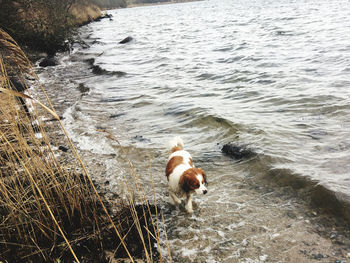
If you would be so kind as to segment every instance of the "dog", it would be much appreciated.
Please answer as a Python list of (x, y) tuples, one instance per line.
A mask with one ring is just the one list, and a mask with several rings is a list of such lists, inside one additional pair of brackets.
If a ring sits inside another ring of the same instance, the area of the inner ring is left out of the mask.
[(182, 139), (178, 137), (176, 137), (169, 142), (169, 148), (172, 154), (169, 156), (165, 171), (168, 182), (170, 200), (172, 204), (177, 205), (181, 204), (181, 197), (185, 197), (186, 201), (185, 208), (187, 212), (191, 214), (193, 213), (192, 202), (192, 196), (194, 193), (199, 194), (206, 194), (208, 191), (206, 187), (207, 186), (206, 175), (204, 171), (200, 168), (195, 168), (193, 164), (192, 158), (189, 152), (185, 151)]

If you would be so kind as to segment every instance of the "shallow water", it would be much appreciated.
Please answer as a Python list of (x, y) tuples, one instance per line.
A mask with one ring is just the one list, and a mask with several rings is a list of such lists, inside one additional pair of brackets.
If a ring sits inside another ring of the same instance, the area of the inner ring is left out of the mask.
[[(344, 257), (346, 250), (340, 250), (328, 239), (318, 234), (312, 221), (317, 214), (305, 211), (305, 205), (289, 187), (273, 188), (260, 179), (277, 170), (287, 178), (295, 175), (308, 181), (317, 182), (346, 199), (350, 196), (350, 97), (348, 76), (350, 72), (350, 6), (348, 1), (308, 1), (296, 0), (266, 1), (262, 0), (248, 1), (212, 0), (180, 4), (140, 7), (110, 11), (114, 21), (106, 20), (81, 28), (81, 37), (89, 46), (84, 48), (76, 44), (71, 54), (61, 54), (59, 67), (43, 69), (40, 74), (56, 106), (61, 109), (66, 127), (98, 180), (105, 182), (109, 191), (120, 193), (120, 180), (129, 172), (117, 145), (97, 129), (107, 129), (117, 137), (128, 152), (147, 191), (152, 192), (148, 158), (151, 160), (156, 192), (160, 205), (164, 210), (173, 257), (179, 262), (295, 262), (311, 262), (319, 252), (325, 254), (324, 262)], [(172, 136), (181, 136), (196, 165), (206, 170), (209, 182), (209, 194), (195, 198), (195, 214), (189, 217), (182, 208), (176, 209), (168, 204), (167, 188), (164, 170), (167, 157), (166, 144)], [(247, 146), (258, 154), (255, 158), (239, 162), (221, 154), (221, 146), (229, 142)], [(100, 75), (92, 73), (90, 58), (95, 65), (107, 71)], [(129, 35), (135, 39), (123, 45), (117, 43)], [(90, 90), (82, 94), (77, 88), (81, 83)]]

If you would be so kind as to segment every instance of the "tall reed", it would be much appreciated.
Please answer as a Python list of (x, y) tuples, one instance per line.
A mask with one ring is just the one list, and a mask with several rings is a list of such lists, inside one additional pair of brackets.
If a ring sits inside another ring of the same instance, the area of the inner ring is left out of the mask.
[[(135, 181), (124, 185), (128, 189), (127, 200), (120, 199), (113, 203), (109, 202), (99, 194), (83, 162), (68, 135), (24, 53), (10, 36), (0, 29), (0, 261), (9, 262), (56, 262), (60, 260), (66, 262), (106, 262), (105, 250), (112, 250), (115, 257), (128, 257), (132, 263), (136, 257), (142, 257), (148, 262), (163, 261), (162, 255), (155, 250), (155, 242), (160, 248), (159, 223), (155, 223), (154, 216), (158, 214), (157, 205), (151, 205), (139, 185), (135, 190), (136, 172), (132, 171)], [(29, 94), (20, 93), (12, 81), (13, 76), (17, 77), (25, 87), (28, 77), (47, 100), (41, 103)], [(57, 130), (61, 135), (60, 142), (70, 146), (70, 150), (64, 158), (53, 145), (57, 145)], [(137, 204), (133, 197), (134, 190), (141, 195)], [(53, 117), (57, 121), (43, 122)], [(112, 205), (117, 211), (111, 214)]]

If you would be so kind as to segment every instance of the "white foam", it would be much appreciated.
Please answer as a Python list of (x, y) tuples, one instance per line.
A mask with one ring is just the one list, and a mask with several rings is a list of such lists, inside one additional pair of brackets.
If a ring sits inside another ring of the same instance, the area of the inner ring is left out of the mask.
[(183, 256), (188, 257), (195, 255), (198, 253), (196, 249), (194, 249), (182, 248), (181, 251)]
[(111, 141), (106, 138), (104, 133), (98, 132), (93, 123), (91, 123), (91, 118), (87, 117), (83, 112), (74, 110), (77, 108), (77, 104), (74, 104), (73, 106), (67, 109), (63, 116), (63, 124), (67, 131), (69, 136), (79, 149), (89, 151), (93, 153), (100, 154), (115, 154), (116, 152), (115, 148), (112, 146)]

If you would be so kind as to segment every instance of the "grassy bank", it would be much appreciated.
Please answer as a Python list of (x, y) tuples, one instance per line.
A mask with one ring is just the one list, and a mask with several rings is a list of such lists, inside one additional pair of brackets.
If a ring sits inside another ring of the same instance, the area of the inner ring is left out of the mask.
[[(23, 84), (28, 83), (28, 78), (39, 94), (45, 97), (45, 92), (25, 55), (12, 38), (0, 29), (0, 262), (74, 262), (108, 262), (107, 251), (112, 258), (129, 258), (132, 263), (136, 257), (148, 262), (162, 260), (162, 255), (155, 248), (156, 242), (160, 248), (158, 221), (155, 219), (158, 212), (156, 204), (150, 204), (134, 182), (127, 183), (127, 194), (124, 199), (108, 200), (99, 194), (89, 174), (57, 115), (52, 107), (49, 99), (40, 102), (30, 97), (30, 93), (18, 92), (7, 72), (15, 72), (17, 76), (21, 76)], [(61, 151), (58, 146), (64, 144), (70, 149), (65, 152)], [(56, 136), (58, 130), (61, 137)]]
[(125, 7), (127, 3), (123, 0), (42, 0), (35, 1), (27, 0), (1, 0), (0, 17), (0, 28), (11, 35), (21, 46), (27, 49), (32, 49), (38, 51), (43, 51), (50, 55), (54, 55), (57, 51), (61, 51), (68, 48), (68, 44), (67, 40), (71, 38), (77, 26), (81, 25), (94, 20), (101, 16), (101, 9), (108, 8)]

